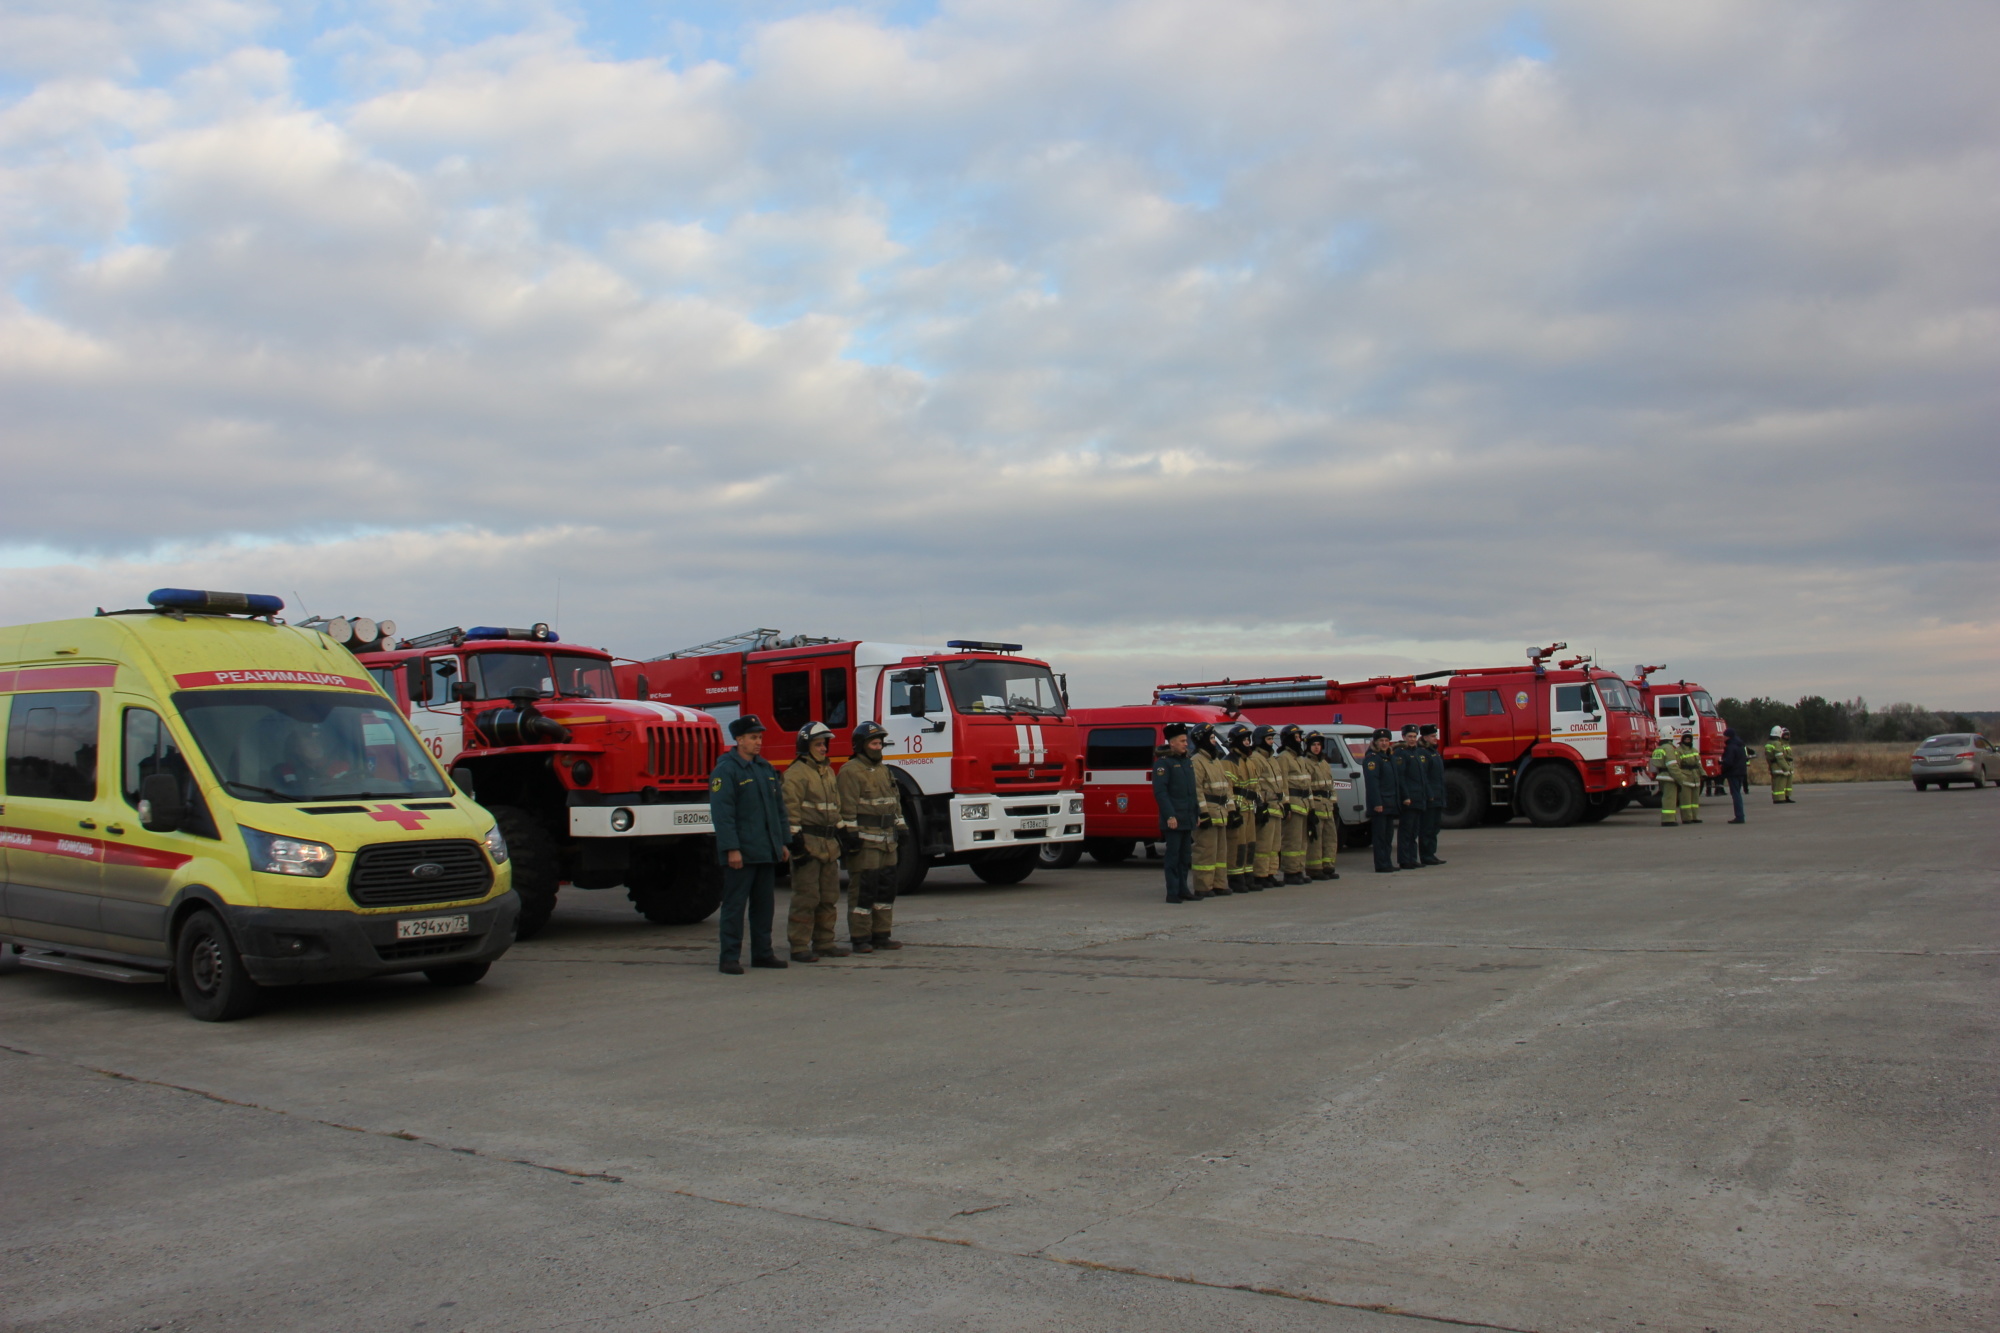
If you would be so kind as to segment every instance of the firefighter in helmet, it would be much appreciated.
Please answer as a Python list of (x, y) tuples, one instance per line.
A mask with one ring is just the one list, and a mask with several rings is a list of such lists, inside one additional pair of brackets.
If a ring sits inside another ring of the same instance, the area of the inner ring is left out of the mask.
[(790, 955), (793, 962), (812, 963), (823, 957), (847, 957), (849, 950), (837, 944), (840, 885), (840, 796), (829, 749), (835, 732), (821, 721), (811, 721), (796, 733), (796, 759), (784, 771), (782, 786), (791, 833), (790, 856), (792, 894), (788, 924)]
[(882, 949), (900, 949), (903, 945), (891, 938), (899, 834), (906, 828), (896, 783), (882, 756), (889, 734), (878, 722), (866, 721), (854, 728), (851, 741), (853, 756), (839, 771), (836, 782), (840, 806), (839, 835), (850, 880), (850, 938), (854, 953), (865, 954)]
[(1649, 760), (1649, 768), (1658, 781), (1662, 826), (1675, 827), (1680, 823), (1679, 766), (1679, 742), (1672, 734), (1662, 734)]
[(1235, 806), (1230, 821), (1230, 857), (1227, 876), (1231, 890), (1238, 895), (1262, 886), (1253, 883), (1257, 827), (1256, 813), (1257, 803), (1255, 782), (1249, 771), (1249, 758), (1252, 747), (1252, 729), (1238, 722), (1228, 733), (1224, 763), (1230, 774), (1235, 797)]
[(1231, 776), (1222, 762), (1212, 724), (1199, 724), (1190, 731), (1190, 738), (1198, 800), (1198, 821), (1193, 843), (1192, 885), (1197, 897), (1229, 894), (1227, 876), (1230, 839), (1229, 816), (1235, 805)]
[(1795, 764), (1788, 729), (1775, 724), (1771, 729), (1765, 753), (1771, 778), (1772, 799), (1774, 803), (1793, 803), (1792, 790)]
[(1280, 884), (1279, 871), (1284, 823), (1286, 788), (1284, 777), (1276, 762), (1274, 747), (1277, 727), (1261, 724), (1254, 730), (1248, 764), (1248, 775), (1255, 786), (1257, 835), (1253, 887), (1270, 888)]
[(1679, 737), (1679, 753), (1676, 759), (1678, 774), (1681, 821), (1687, 824), (1701, 823), (1699, 802), (1704, 778), (1698, 743), (1692, 730), (1684, 730)]
[(1275, 761), (1284, 787), (1284, 822), (1281, 835), (1280, 865), (1285, 885), (1302, 885), (1308, 882), (1305, 872), (1309, 832), (1314, 822), (1312, 817), (1313, 765), (1304, 754), (1304, 729), (1295, 723), (1281, 728)]
[(1304, 751), (1312, 770), (1312, 786), (1306, 855), (1306, 875), (1312, 880), (1330, 880), (1338, 877), (1335, 865), (1338, 837), (1338, 823), (1333, 771), (1327, 756), (1327, 739), (1321, 732), (1313, 731), (1305, 736)]

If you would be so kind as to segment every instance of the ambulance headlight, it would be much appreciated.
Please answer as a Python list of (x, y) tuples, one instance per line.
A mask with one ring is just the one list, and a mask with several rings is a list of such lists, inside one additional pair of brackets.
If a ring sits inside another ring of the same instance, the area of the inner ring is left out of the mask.
[(990, 816), (990, 805), (986, 803), (971, 803), (960, 806), (960, 818), (964, 820), (987, 820)]
[(244, 826), (239, 826), (249, 851), (252, 869), (265, 873), (324, 878), (334, 866), (335, 850), (326, 844), (270, 834)]
[(485, 850), (495, 865), (505, 864), (509, 858), (509, 852), (503, 836), (496, 825), (489, 828), (483, 836), (482, 840)]

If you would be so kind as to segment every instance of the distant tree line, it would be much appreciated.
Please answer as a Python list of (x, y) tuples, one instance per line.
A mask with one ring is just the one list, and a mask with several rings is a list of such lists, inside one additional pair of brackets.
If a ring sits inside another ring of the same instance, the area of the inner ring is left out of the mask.
[(1767, 736), (1773, 724), (1788, 728), (1795, 743), (1879, 741), (1888, 742), (1916, 741), (1937, 733), (1982, 731), (1979, 720), (1964, 713), (1940, 713), (1911, 703), (1893, 703), (1873, 712), (1862, 697), (1841, 701), (1811, 695), (1789, 704), (1766, 696), (1742, 700), (1726, 697), (1716, 704), (1720, 715), (1748, 741)]

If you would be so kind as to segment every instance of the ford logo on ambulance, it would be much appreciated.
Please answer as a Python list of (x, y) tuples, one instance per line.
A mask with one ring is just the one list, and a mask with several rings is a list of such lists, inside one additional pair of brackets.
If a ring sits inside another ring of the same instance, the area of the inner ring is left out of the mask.
[(409, 872), (411, 876), (419, 878), (436, 878), (442, 876), (445, 872), (445, 867), (439, 863), (431, 862), (425, 862), (412, 866)]

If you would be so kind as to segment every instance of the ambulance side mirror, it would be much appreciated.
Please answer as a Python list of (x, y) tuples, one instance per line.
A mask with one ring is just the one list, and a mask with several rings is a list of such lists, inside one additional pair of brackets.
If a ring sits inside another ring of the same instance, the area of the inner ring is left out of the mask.
[(145, 777), (141, 782), (138, 805), (138, 817), (142, 827), (152, 832), (171, 832), (179, 830), (186, 814), (186, 806), (183, 800), (180, 780), (172, 774), (157, 773)]

